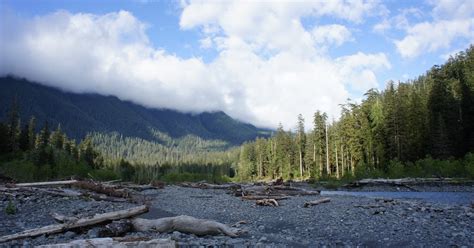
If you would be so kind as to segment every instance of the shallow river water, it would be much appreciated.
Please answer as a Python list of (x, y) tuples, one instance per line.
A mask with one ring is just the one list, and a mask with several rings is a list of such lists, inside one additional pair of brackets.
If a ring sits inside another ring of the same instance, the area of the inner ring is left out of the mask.
[(423, 201), (430, 202), (450, 204), (470, 204), (474, 202), (474, 192), (364, 192), (342, 191), (321, 191), (322, 196), (340, 195), (353, 196), (365, 197), (378, 198), (386, 198), (409, 199), (418, 199)]

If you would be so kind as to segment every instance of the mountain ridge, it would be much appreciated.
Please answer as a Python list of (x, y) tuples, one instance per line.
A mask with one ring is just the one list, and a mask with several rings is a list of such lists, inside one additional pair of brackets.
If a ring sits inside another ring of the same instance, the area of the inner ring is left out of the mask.
[(50, 127), (55, 128), (60, 123), (63, 130), (71, 137), (78, 139), (82, 138), (89, 133), (96, 132), (108, 133), (117, 132), (128, 137), (136, 137), (150, 141), (159, 141), (153, 131), (158, 131), (176, 139), (191, 135), (205, 139), (220, 140), (225, 141), (232, 145), (238, 145), (246, 141), (268, 136), (270, 130), (256, 127), (251, 124), (241, 122), (232, 118), (222, 111), (206, 112), (197, 114), (183, 113), (168, 109), (148, 108), (128, 101), (124, 101), (114, 96), (105, 96), (93, 93), (86, 93), (82, 94), (65, 92), (59, 89), (39, 84), (24, 79), (9, 76), (0, 78), (0, 118), (6, 119), (15, 96), (19, 105), (21, 119), (25, 122), (32, 116), (36, 116), (38, 125), (42, 125), (44, 121), (48, 121)]

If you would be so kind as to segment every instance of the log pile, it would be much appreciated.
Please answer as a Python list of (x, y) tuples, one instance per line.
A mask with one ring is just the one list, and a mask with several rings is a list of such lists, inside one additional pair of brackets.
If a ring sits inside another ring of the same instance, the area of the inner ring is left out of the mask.
[(223, 189), (227, 190), (236, 188), (240, 188), (241, 187), (237, 184), (212, 184), (204, 182), (196, 182), (198, 183), (190, 182), (184, 182), (177, 185), (184, 187), (194, 188), (207, 189)]
[[(101, 201), (107, 201), (120, 202), (127, 201), (141, 204), (146, 202), (145, 197), (137, 192), (133, 186), (130, 187), (90, 181), (67, 180), (67, 181), (38, 182), (32, 183), (7, 184), (5, 187), (0, 187), (0, 191), (5, 192), (19, 192), (44, 193), (57, 196), (66, 197), (83, 197)], [(52, 186), (64, 186), (60, 187), (52, 188)], [(137, 187), (143, 187), (143, 186), (133, 185)], [(62, 188), (64, 187), (73, 187), (71, 188)], [(153, 186), (145, 186), (154, 188)]]
[[(169, 232), (176, 231), (198, 235), (212, 235), (223, 234), (234, 238), (245, 231), (211, 220), (199, 219), (189, 216), (179, 216), (150, 220), (135, 217), (148, 211), (147, 205), (140, 206), (128, 209), (100, 214), (84, 218), (80, 218), (73, 216), (66, 216), (56, 213), (50, 215), (58, 224), (50, 225), (23, 231), (18, 233), (0, 237), (0, 244), (13, 240), (53, 234), (74, 230), (81, 230), (100, 225), (98, 237), (117, 237), (126, 235), (129, 231), (150, 231)], [(29, 183), (21, 184), (11, 184), (4, 186), (0, 186), (0, 192), (13, 196), (19, 194), (35, 194), (39, 192), (64, 197), (86, 197), (101, 200), (119, 201), (128, 200), (136, 201), (137, 192), (141, 189), (156, 188), (162, 184), (139, 186), (135, 185), (129, 186), (121, 184), (101, 183), (90, 181), (67, 180), (69, 181), (64, 181)], [(62, 244), (59, 247), (79, 247), (86, 244), (96, 244), (101, 247), (128, 247), (132, 246), (145, 247), (154, 246), (167, 247), (167, 242), (157, 240), (145, 241), (126, 241), (108, 238), (106, 239), (80, 240)], [(200, 184), (199, 187), (214, 188), (230, 188), (229, 185), (222, 187), (215, 187), (211, 184)], [(57, 247), (59, 245), (47, 245), (41, 247)], [(175, 243), (169, 243), (173, 248)], [(53, 188), (50, 186), (63, 186)], [(207, 194), (201, 197), (209, 197)]]
[(184, 215), (173, 217), (169, 217), (157, 219), (146, 219), (133, 217), (148, 211), (148, 207), (145, 205), (140, 206), (128, 209), (101, 214), (97, 214), (93, 216), (84, 218), (71, 217), (67, 217), (57, 214), (53, 214), (54, 219), (61, 223), (23, 231), (18, 233), (0, 237), (0, 243), (18, 239), (30, 238), (46, 234), (46, 235), (64, 232), (74, 229), (89, 227), (104, 223), (109, 223), (99, 230), (99, 235), (103, 237), (112, 236), (110, 237), (122, 236), (131, 231), (148, 232), (146, 231), (169, 232), (176, 231), (193, 234), (198, 236), (223, 234), (232, 237), (236, 237), (245, 232), (242, 229), (230, 227), (224, 224), (212, 220), (200, 219)]
[(58, 233), (77, 228), (90, 226), (98, 224), (105, 222), (127, 218), (141, 214), (147, 212), (148, 210), (147, 206), (144, 205), (124, 210), (117, 211), (101, 214), (97, 214), (91, 217), (83, 218), (60, 224), (56, 224), (28, 230), (18, 233), (1, 237), (0, 238), (0, 243), (8, 241), (17, 239), (34, 237), (39, 236), (45, 234), (51, 234)]

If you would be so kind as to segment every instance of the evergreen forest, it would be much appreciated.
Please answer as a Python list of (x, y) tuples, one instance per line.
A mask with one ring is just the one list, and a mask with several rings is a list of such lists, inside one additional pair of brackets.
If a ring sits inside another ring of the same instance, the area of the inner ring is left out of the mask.
[[(422, 76), (405, 82), (388, 82), (384, 90), (369, 89), (361, 102), (348, 101), (341, 105), (341, 116), (336, 120), (329, 120), (326, 113), (316, 110), (313, 117), (311, 127), (305, 127), (305, 119), (298, 114), (296, 128), (285, 129), (281, 125), (269, 135), (267, 129), (261, 129), (233, 120), (222, 112), (190, 115), (161, 110), (149, 110), (111, 97), (102, 99), (98, 96), (63, 95), (58, 91), (49, 91), (43, 85), (33, 91), (25, 82), (18, 83), (8, 108), (3, 104), (2, 108), (6, 113), (0, 125), (0, 174), (21, 181), (36, 181), (68, 178), (72, 176), (100, 180), (119, 179), (147, 183), (153, 180), (174, 181), (200, 181), (223, 182), (233, 180), (249, 181), (274, 179), (313, 180), (368, 178), (435, 177), (474, 177), (474, 46), (449, 59), (444, 65), (434, 66)], [(93, 99), (102, 106), (97, 110), (83, 107), (87, 99)], [(35, 92), (49, 99), (29, 100), (38, 104), (31, 105), (26, 98)], [(63, 110), (69, 107), (77, 109), (72, 120)], [(113, 109), (102, 117), (96, 112), (103, 108)], [(47, 104), (61, 110), (55, 116)], [(133, 117), (127, 118), (123, 113), (130, 113)], [(17, 79), (7, 78), (1, 80), (12, 81)], [(75, 122), (76, 117), (83, 120)], [(82, 123), (81, 128), (74, 128)]]

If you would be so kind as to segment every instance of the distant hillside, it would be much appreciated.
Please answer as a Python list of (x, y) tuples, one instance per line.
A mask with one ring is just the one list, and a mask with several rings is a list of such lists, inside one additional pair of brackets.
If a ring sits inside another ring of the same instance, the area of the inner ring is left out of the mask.
[(134, 137), (149, 141), (156, 142), (166, 145), (170, 143), (169, 138), (178, 140), (191, 136), (195, 136), (205, 140), (220, 140), (232, 145), (237, 145), (260, 136), (268, 136), (268, 131), (233, 119), (223, 112), (219, 112), (195, 114), (188, 114), (166, 109), (150, 109), (127, 101), (123, 101), (113, 96), (104, 96), (96, 94), (80, 94), (66, 93), (57, 89), (33, 83), (26, 80), (3, 76), (0, 80), (0, 118), (5, 119), (15, 95), (20, 106), (21, 119), (26, 122), (33, 114), (38, 120), (38, 126), (47, 120), (53, 129), (60, 122), (63, 130), (71, 137), (79, 139), (92, 132), (97, 133), (117, 133), (127, 137)]

